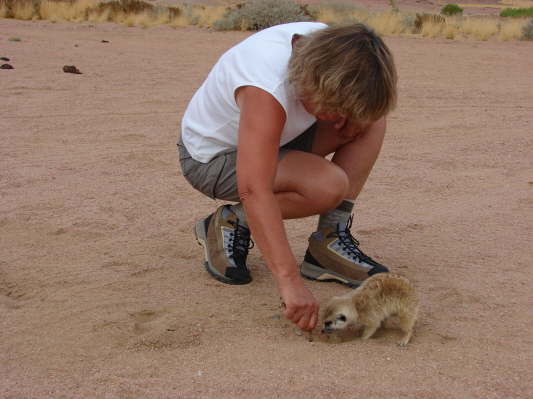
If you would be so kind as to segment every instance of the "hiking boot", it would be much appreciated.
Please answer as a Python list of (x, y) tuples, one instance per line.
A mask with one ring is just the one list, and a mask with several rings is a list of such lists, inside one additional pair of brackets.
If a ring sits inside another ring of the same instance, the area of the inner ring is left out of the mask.
[(248, 250), (253, 247), (253, 242), (250, 238), (250, 230), (242, 225), (236, 215), (229, 209), (229, 205), (223, 205), (217, 209), (215, 213), (197, 222), (195, 228), (195, 235), (199, 244), (203, 246), (205, 254), (205, 261), (204, 265), (207, 270), (213, 277), (222, 282), (229, 284), (246, 284), (252, 281), (249, 270), (246, 264), (246, 259), (248, 254)]
[(372, 259), (361, 251), (359, 247), (359, 242), (351, 235), (350, 228), (352, 224), (353, 217), (349, 218), (348, 223), (338, 223), (336, 228), (325, 228), (312, 234), (309, 240), (309, 245), (303, 262), (300, 270), (302, 275), (308, 279), (322, 281), (332, 281), (339, 282), (354, 287), (359, 286), (365, 279), (374, 274), (388, 272), (387, 268)]

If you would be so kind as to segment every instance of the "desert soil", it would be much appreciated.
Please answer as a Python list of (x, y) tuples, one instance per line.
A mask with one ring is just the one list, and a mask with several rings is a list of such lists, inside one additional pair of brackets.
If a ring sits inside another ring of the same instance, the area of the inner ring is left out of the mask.
[[(0, 55), (11, 59), (14, 70), (0, 70), (0, 320), (0, 399), (144, 398), (530, 398), (532, 394), (532, 204), (533, 42), (453, 41), (410, 38), (385, 38), (395, 55), (400, 77), (400, 103), (389, 119), (388, 136), (378, 163), (357, 203), (353, 230), (366, 252), (415, 282), (423, 305), (412, 344), (404, 349), (394, 345), (400, 334), (396, 329), (383, 329), (367, 343), (356, 338), (343, 343), (309, 342), (279, 317), (279, 297), (270, 273), (255, 248), (248, 259), (255, 280), (247, 286), (228, 286), (211, 279), (202, 266), (202, 252), (193, 239), (192, 225), (222, 203), (202, 197), (187, 184), (179, 172), (175, 143), (179, 134), (179, 122), (189, 99), (221, 52), (250, 34), (243, 32), (218, 33), (194, 28), (130, 28), (116, 24), (28, 22), (1, 19), (0, 24)], [(317, 218), (286, 222), (294, 253), (300, 261)], [(348, 289), (332, 283), (305, 282), (321, 302)], [(63, 73), (63, 65), (76, 65), (83, 75)]]

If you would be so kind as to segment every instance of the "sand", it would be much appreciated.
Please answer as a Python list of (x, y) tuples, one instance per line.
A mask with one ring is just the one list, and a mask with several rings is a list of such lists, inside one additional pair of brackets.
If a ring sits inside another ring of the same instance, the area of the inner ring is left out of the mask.
[[(279, 294), (257, 248), (248, 257), (254, 280), (247, 286), (228, 286), (211, 279), (202, 266), (202, 253), (192, 236), (193, 223), (223, 203), (205, 198), (188, 186), (179, 171), (175, 144), (184, 107), (220, 53), (249, 34), (244, 32), (217, 33), (193, 28), (131, 28), (115, 24), (29, 22), (0, 19), (0, 56), (10, 57), (14, 70), (0, 70), (0, 327), (0, 399), (178, 398), (527, 398), (532, 396), (532, 204), (533, 42), (454, 41), (407, 38), (385, 38), (395, 55), (400, 77), (400, 103), (389, 119), (389, 132), (380, 158), (357, 204), (353, 230), (366, 252), (414, 282), (421, 298), (421, 314), (411, 346), (402, 349), (394, 345), (401, 332), (383, 328), (368, 343), (355, 339), (343, 343), (309, 342), (279, 317)], [(317, 218), (286, 222), (296, 258), (302, 259)], [(335, 283), (305, 282), (321, 303), (348, 289)], [(63, 65), (76, 65), (83, 75), (62, 73)]]

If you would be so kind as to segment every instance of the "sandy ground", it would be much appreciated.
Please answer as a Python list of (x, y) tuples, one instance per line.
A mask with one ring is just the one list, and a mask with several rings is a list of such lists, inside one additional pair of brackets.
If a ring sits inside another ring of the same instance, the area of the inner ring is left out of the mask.
[[(78, 24), (0, 20), (0, 56), (10, 57), (15, 70), (0, 70), (0, 370), (0, 399), (147, 398), (531, 398), (532, 392), (532, 197), (533, 42), (489, 42), (386, 38), (396, 57), (400, 78), (400, 105), (390, 118), (388, 137), (378, 163), (358, 202), (354, 231), (368, 253), (416, 283), (423, 306), (412, 344), (404, 349), (394, 345), (400, 332), (386, 328), (365, 344), (356, 339), (337, 344), (306, 340), (279, 318), (279, 295), (257, 249), (248, 257), (255, 281), (245, 287), (227, 286), (212, 280), (201, 266), (202, 254), (191, 233), (193, 222), (213, 211), (220, 203), (203, 197), (188, 186), (178, 171), (175, 142), (179, 134), (178, 124), (187, 102), (219, 54), (249, 34), (241, 32), (216, 33), (192, 28), (132, 28), (111, 24)], [(294, 252), (301, 260), (316, 219), (286, 222)], [(307, 282), (320, 302), (348, 289), (335, 284)], [(83, 75), (64, 74), (62, 66), (75, 64)]]

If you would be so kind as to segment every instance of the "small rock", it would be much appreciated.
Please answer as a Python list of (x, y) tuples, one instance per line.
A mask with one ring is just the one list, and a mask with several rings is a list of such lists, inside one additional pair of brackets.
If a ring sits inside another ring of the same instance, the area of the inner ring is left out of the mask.
[(5, 61), (10, 61), (10, 59), (6, 57), (0, 57), (0, 60)]
[(109, 43), (109, 41), (107, 40), (101, 40), (102, 43)]
[(64, 228), (60, 228), (53, 233), (55, 235), (59, 235), (64, 234), (68, 231)]
[(74, 47), (78, 47), (78, 44), (74, 44)]
[(72, 65), (65, 65), (63, 68), (63, 72), (68, 73), (78, 74), (82, 74), (78, 69), (76, 66)]
[(0, 67), (0, 69), (14, 69), (14, 67), (12, 65), (8, 64), (2, 64)]

